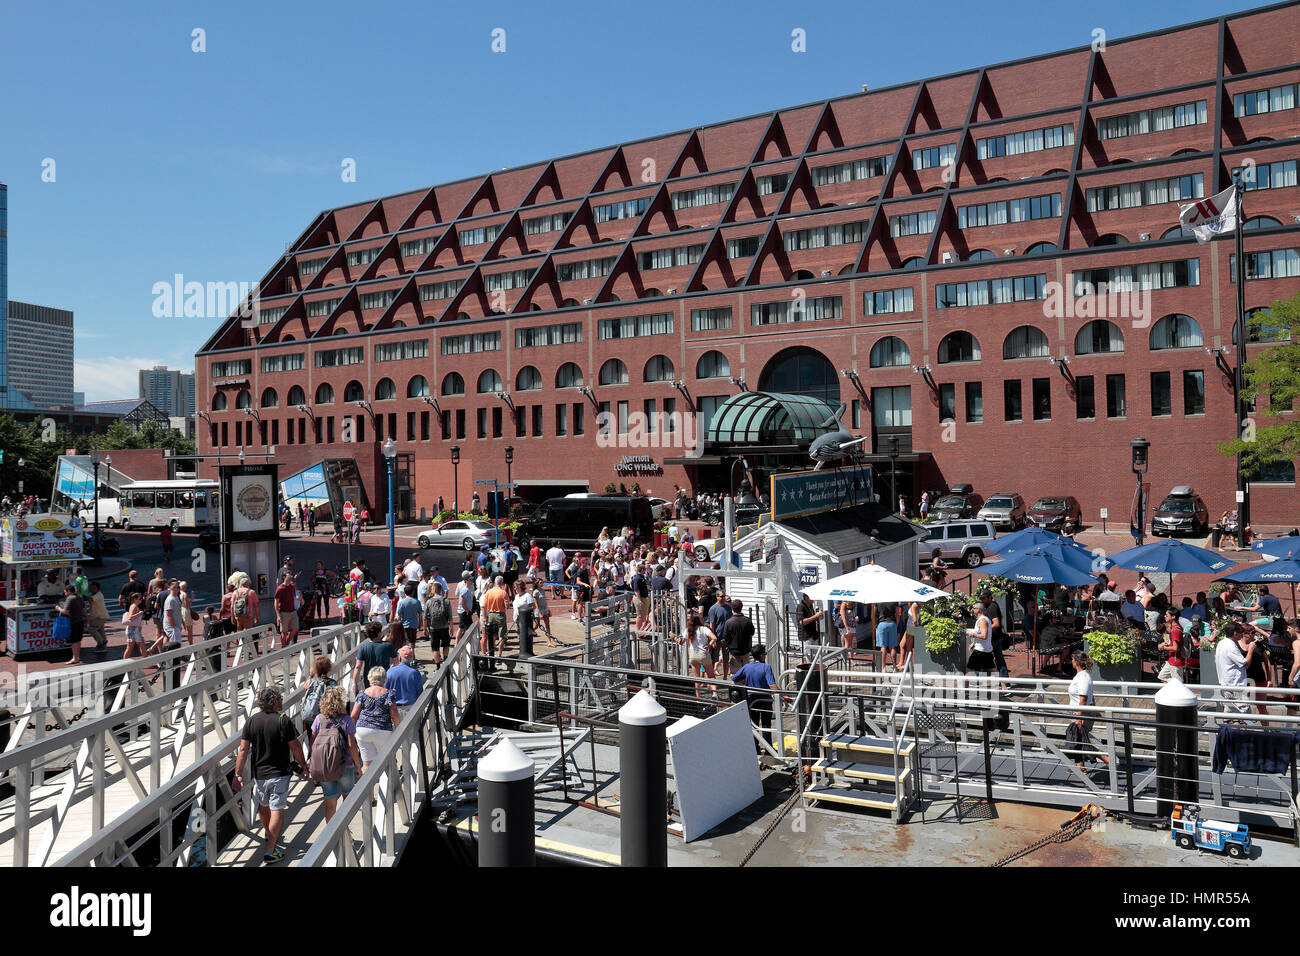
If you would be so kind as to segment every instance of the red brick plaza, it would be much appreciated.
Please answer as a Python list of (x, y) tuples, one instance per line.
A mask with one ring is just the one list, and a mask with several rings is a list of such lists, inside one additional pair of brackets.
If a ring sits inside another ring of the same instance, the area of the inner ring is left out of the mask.
[[(800, 393), (847, 406), (844, 420), (886, 472), (890, 436), (899, 437), (899, 485), (913, 501), (922, 489), (969, 481), (980, 493), (1075, 494), (1088, 522), (1126, 520), (1131, 500), (1130, 439), (1150, 438), (1152, 496), (1192, 483), (1216, 516), (1233, 501), (1234, 467), (1215, 447), (1234, 431), (1231, 385), (1235, 289), (1230, 279), (1231, 237), (1202, 245), (1178, 228), (1178, 206), (1228, 188), (1235, 168), (1246, 166), (1248, 310), (1300, 292), (1298, 6), (1285, 4), (1144, 35), (783, 109), (323, 211), (263, 279), (258, 313), (226, 321), (197, 356), (201, 452), (274, 449), (283, 476), (322, 459), (355, 459), (369, 501), (385, 501), (382, 440), (396, 440), (405, 512), (417, 514), (452, 493), (451, 445), (460, 447), (459, 500), (466, 506), (476, 478), (506, 478), (505, 446), (529, 497), (622, 481), (665, 495), (676, 484), (717, 489), (728, 484), (725, 454), (686, 464), (680, 438), (704, 434), (724, 400), (744, 390)], [(1251, 487), (1255, 525), (1292, 525), (1300, 516), (1293, 467), (1280, 466)], [(637, 412), (655, 415), (656, 430), (639, 442)], [(1295, 413), (1259, 401), (1258, 422)], [(1145, 294), (1097, 296), (1100, 284)], [(599, 437), (599, 412), (609, 411), (609, 437)]]

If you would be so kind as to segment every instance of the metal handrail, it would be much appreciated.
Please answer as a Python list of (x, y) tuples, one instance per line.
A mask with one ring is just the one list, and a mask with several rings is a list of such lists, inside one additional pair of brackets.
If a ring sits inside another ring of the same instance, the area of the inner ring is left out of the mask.
[[(238, 743), (238, 734), (255, 707), (254, 694), (241, 704), (239, 695), (255, 690), (277, 670), (291, 686), (285, 687), (285, 711), (289, 713), (303, 693), (310, 670), (308, 654), (323, 643), (334, 646), (334, 666), (345, 680), (350, 674), (341, 670), (354, 659), (360, 629), (355, 625), (339, 625), (324, 633), (126, 707), (0, 755), (0, 777), (13, 785), (14, 865), (29, 865), (32, 782), (35, 772), (70, 749), (76, 749), (75, 761), (62, 785), (63, 792), (54, 816), (46, 821), (54, 827), (38, 851), (38, 865), (47, 862), (71, 804), (88, 797), (91, 801), (92, 843), (105, 831), (105, 794), (109, 769), (120, 772), (142, 801), (161, 791), (175, 792), (185, 746), (192, 739), (196, 764), (207, 756), (201, 747), (210, 727), (220, 732), (229, 727), (231, 735), (224, 743)], [(115, 735), (125, 727), (132, 729), (146, 721), (151, 729), (146, 779), (142, 779)], [(162, 743), (162, 725), (171, 714), (180, 714), (181, 726), (165, 750)], [(231, 704), (223, 721), (216, 712), (210, 694), (229, 691)], [(78, 797), (78, 791), (86, 790), (84, 777), (87, 766), (91, 768), (90, 792)], [(139, 819), (137, 807), (123, 816)], [(170, 758), (171, 768), (164, 773), (163, 758)]]

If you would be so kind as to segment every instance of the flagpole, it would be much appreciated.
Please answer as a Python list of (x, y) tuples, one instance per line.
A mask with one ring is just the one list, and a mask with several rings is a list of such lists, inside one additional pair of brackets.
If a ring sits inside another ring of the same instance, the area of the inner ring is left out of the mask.
[[(1236, 366), (1234, 374), (1234, 405), (1236, 421), (1235, 429), (1236, 437), (1240, 439), (1249, 412), (1244, 398), (1247, 330), (1245, 315), (1245, 287), (1246, 275), (1243, 234), (1244, 228), (1244, 195), (1242, 170), (1239, 166), (1232, 174), (1235, 187), (1235, 203), (1236, 309), (1237, 313), (1234, 325), (1236, 332)], [(1246, 548), (1246, 529), (1250, 523), (1249, 495), (1243, 467), (1243, 455), (1239, 452), (1236, 457), (1236, 481), (1238, 516), (1237, 544), (1239, 548)]]

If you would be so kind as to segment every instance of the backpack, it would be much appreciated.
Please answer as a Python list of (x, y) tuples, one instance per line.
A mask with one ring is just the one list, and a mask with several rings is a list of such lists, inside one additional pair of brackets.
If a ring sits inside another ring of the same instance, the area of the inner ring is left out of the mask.
[(312, 744), (309, 762), (309, 774), (312, 780), (319, 783), (336, 781), (342, 778), (347, 768), (348, 746), (347, 735), (340, 723), (330, 720), (328, 725), (317, 734)]
[(246, 618), (249, 613), (249, 603), (248, 599), (249, 589), (241, 587), (234, 592), (234, 596), (232, 600), (232, 612), (234, 617), (239, 618)]
[(325, 689), (338, 683), (332, 679), (319, 680), (313, 679), (303, 700), (302, 709), (302, 716), (305, 722), (309, 723), (314, 720), (319, 713), (319, 706)]
[(640, 573), (634, 576), (633, 583), (636, 594), (643, 599), (649, 596), (649, 588), (645, 576)]
[(443, 629), (449, 627), (450, 613), (450, 605), (446, 598), (442, 596), (429, 597), (425, 605), (425, 616), (428, 627), (435, 630)]

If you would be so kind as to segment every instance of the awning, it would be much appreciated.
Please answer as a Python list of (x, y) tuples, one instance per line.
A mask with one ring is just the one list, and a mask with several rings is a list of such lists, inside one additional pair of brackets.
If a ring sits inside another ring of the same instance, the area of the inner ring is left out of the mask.
[(750, 391), (731, 396), (716, 410), (706, 436), (706, 441), (725, 444), (772, 445), (785, 445), (804, 440), (811, 441), (827, 430), (826, 421), (835, 419), (835, 410), (822, 400), (810, 396)]

